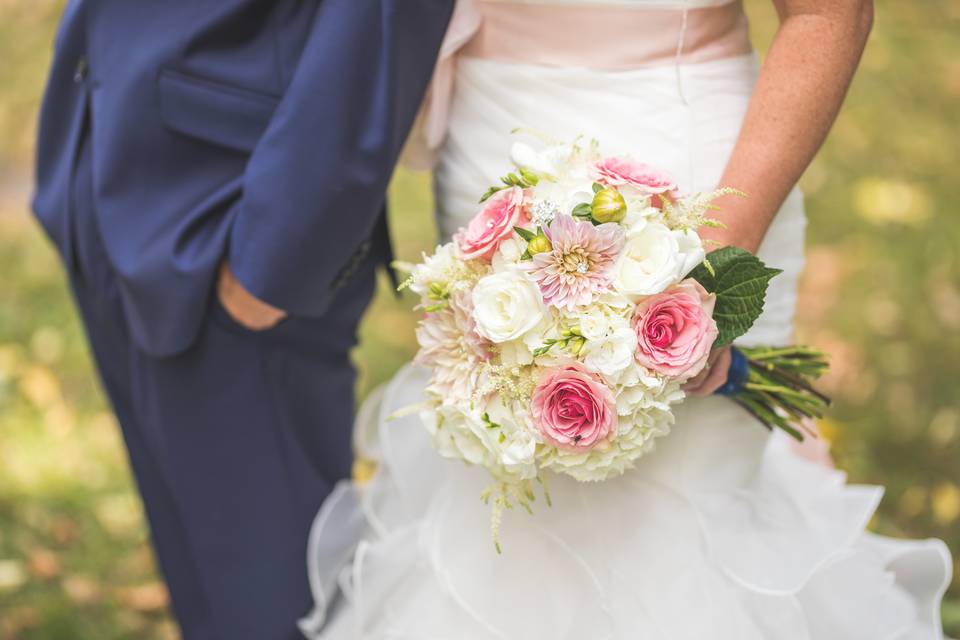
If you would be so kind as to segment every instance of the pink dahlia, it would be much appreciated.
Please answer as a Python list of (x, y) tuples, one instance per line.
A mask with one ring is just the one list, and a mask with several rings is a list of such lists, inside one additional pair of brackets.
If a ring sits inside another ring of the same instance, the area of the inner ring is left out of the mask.
[(482, 368), (478, 365), (490, 360), (489, 343), (476, 332), (470, 292), (458, 292), (451, 297), (447, 306), (441, 310), (427, 313), (415, 332), (420, 348), (414, 362), (432, 370), (430, 390), (453, 402), (470, 402), (477, 387)]
[(617, 223), (608, 223), (596, 226), (586, 221), (579, 221), (568, 215), (558, 215), (544, 231), (552, 246), (550, 251), (535, 254), (527, 268), (539, 287), (545, 303), (571, 311), (576, 307), (590, 304), (597, 295), (605, 291), (610, 285), (609, 273), (623, 245), (624, 239), (622, 228)]

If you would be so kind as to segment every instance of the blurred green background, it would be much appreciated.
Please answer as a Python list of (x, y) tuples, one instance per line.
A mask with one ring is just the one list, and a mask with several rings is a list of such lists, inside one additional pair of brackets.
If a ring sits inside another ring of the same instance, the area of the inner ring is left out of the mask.
[[(890, 535), (945, 538), (954, 550), (960, 549), (960, 221), (960, 170), (956, 159), (960, 142), (960, 4), (954, 0), (878, 0), (876, 26), (848, 102), (821, 156), (803, 179), (810, 214), (809, 257), (800, 309), (801, 338), (833, 354), (833, 372), (823, 385), (838, 401), (823, 429), (834, 443), (835, 456), (854, 481), (884, 484), (889, 488), (872, 528)], [(118, 432), (95, 380), (57, 258), (29, 216), (26, 204), (31, 186), (30, 159), (37, 109), (55, 26), (62, 7), (60, 0), (0, 0), (0, 640), (43, 639), (177, 638), (166, 612), (167, 595), (157, 577)], [(361, 394), (388, 377), (412, 354), (414, 319), (407, 301), (396, 302), (384, 284), (364, 324), (358, 358)], [(427, 177), (400, 171), (392, 186), (394, 232), (401, 258), (412, 259), (435, 241)], [(777, 24), (768, 0), (747, 0), (759, 48), (765, 49)], [(943, 611), (948, 632), (960, 637), (960, 580), (956, 580)]]

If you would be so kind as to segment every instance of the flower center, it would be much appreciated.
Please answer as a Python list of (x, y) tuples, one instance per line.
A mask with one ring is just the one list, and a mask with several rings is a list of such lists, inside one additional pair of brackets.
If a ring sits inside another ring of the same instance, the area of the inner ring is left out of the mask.
[(586, 274), (590, 269), (591, 265), (591, 261), (589, 257), (583, 249), (579, 247), (574, 247), (564, 254), (561, 260), (561, 265), (565, 272), (569, 273)]

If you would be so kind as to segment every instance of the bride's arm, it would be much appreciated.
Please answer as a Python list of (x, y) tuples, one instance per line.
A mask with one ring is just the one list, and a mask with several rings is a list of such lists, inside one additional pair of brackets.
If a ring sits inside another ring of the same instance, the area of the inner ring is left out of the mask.
[(773, 0), (781, 22), (762, 68), (738, 139), (721, 181), (722, 185), (735, 187), (747, 193), (747, 198), (728, 197), (718, 203), (722, 208), (717, 216), (727, 228), (705, 230), (703, 235), (726, 245), (733, 245), (755, 252), (780, 206), (816, 154), (836, 117), (865, 45), (873, 20), (873, 0)]
[[(725, 224), (725, 229), (703, 228), (701, 235), (724, 246), (733, 245), (756, 253), (779, 207), (818, 151), (836, 117), (865, 45), (873, 20), (873, 0), (774, 0), (781, 23), (761, 70), (738, 140), (720, 182), (724, 186), (733, 186), (748, 194), (747, 198), (728, 196), (716, 202), (721, 208), (715, 217)], [(729, 347), (712, 353), (709, 367), (684, 387), (691, 395), (709, 395), (725, 383), (730, 361)]]

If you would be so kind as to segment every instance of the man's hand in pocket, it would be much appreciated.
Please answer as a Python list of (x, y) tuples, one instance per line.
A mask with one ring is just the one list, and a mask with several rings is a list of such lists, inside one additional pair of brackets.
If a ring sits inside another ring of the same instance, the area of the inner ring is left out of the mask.
[(247, 291), (235, 276), (231, 270), (228, 263), (224, 262), (220, 269), (217, 287), (217, 293), (221, 304), (230, 316), (239, 324), (252, 331), (264, 331), (274, 326), (286, 317), (287, 313), (257, 298)]

